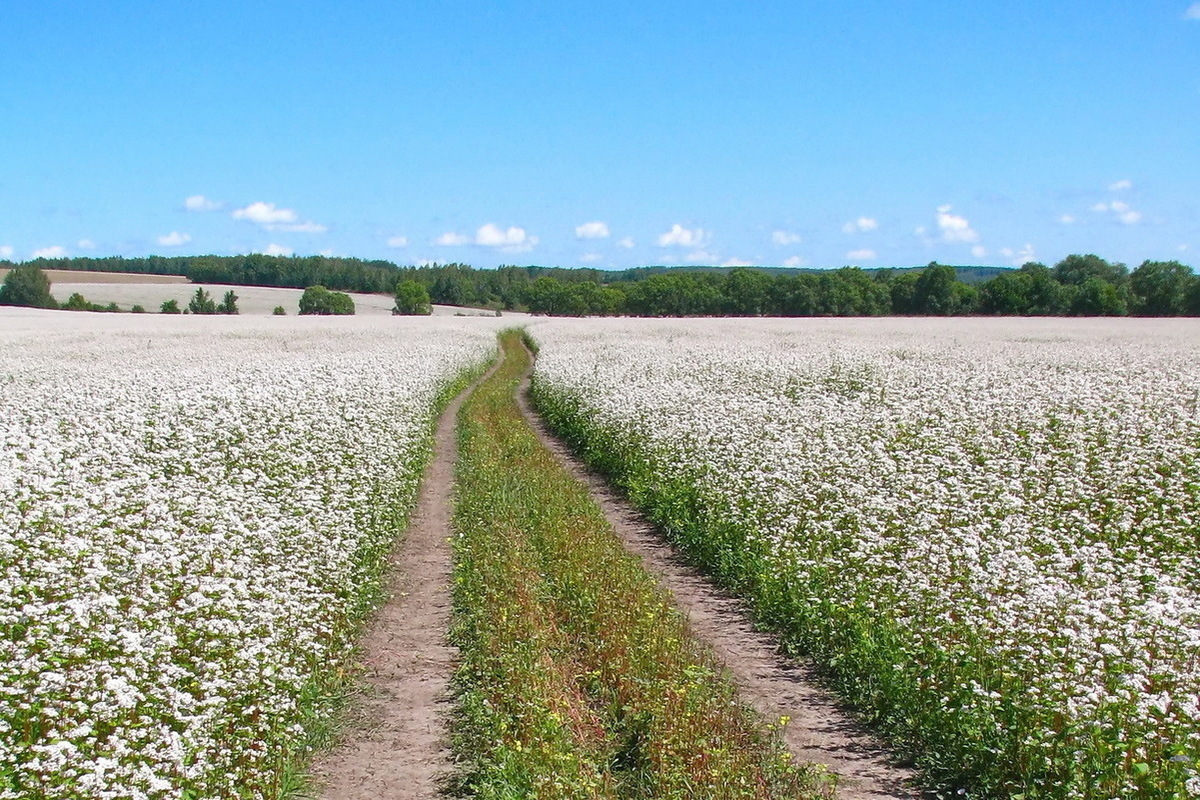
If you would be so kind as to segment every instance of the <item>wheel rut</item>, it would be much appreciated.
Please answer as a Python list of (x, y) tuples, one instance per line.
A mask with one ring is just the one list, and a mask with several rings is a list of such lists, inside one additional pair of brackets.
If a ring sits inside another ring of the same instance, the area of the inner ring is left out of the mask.
[(604, 478), (587, 469), (562, 441), (552, 434), (530, 404), (528, 393), (530, 378), (528, 372), (517, 395), (521, 411), (543, 443), (575, 478), (585, 484), (629, 552), (639, 557), (645, 566), (674, 597), (695, 636), (710, 647), (719, 661), (727, 668), (743, 700), (771, 723), (787, 717), (781, 738), (798, 761), (824, 765), (837, 779), (837, 797), (843, 800), (875, 800), (919, 797), (912, 770), (894, 764), (887, 749), (846, 711), (830, 693), (819, 687), (813, 666), (781, 655), (778, 637), (756, 630), (742, 602), (714, 585), (708, 578), (685, 562), (638, 511), (613, 491)]
[(458, 652), (448, 641), (451, 611), (452, 531), (454, 472), (457, 455), (456, 417), (460, 406), (476, 385), (497, 368), (504, 355), (500, 351), (491, 369), (452, 399), (437, 420), (431, 456), (406, 533), (390, 556), (388, 599), (373, 619), (361, 643), (365, 668), (361, 694), (351, 710), (350, 729), (334, 749), (315, 760), (310, 770), (315, 791), (312, 796), (327, 800), (414, 800), (439, 797), (439, 786), (452, 767), (447, 725), (451, 704), (449, 685)]

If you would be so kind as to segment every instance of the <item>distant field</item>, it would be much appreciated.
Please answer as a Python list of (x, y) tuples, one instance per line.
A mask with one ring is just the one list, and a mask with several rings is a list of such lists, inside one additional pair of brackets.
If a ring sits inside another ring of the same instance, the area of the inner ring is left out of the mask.
[[(243, 315), (271, 315), (276, 306), (283, 306), (289, 315), (298, 313), (302, 289), (204, 284), (191, 284), (183, 276), (172, 276), (56, 270), (45, 270), (51, 282), (51, 293), (59, 303), (65, 303), (72, 294), (80, 293), (90, 302), (105, 305), (115, 302), (123, 311), (140, 304), (149, 312), (157, 312), (164, 302), (174, 299), (185, 309), (196, 289), (202, 286), (218, 303), (231, 287), (237, 296), (238, 312)], [(355, 303), (356, 315), (390, 315), (394, 302), (391, 297), (384, 295), (350, 293)], [(434, 316), (473, 315), (491, 315), (487, 311), (446, 306), (434, 306)], [(1, 282), (10, 270), (4, 269), (0, 271)]]
[[(73, 283), (100, 284), (187, 284), (187, 279), (182, 276), (126, 273), (88, 272), (72, 270), (43, 270), (53, 285)], [(11, 270), (7, 269), (0, 269), (0, 282), (4, 279)], [(87, 278), (83, 282), (80, 278)]]

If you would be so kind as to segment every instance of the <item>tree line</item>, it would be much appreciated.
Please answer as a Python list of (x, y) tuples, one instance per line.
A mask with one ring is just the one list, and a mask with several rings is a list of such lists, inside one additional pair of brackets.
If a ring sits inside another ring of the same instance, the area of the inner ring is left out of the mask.
[[(415, 306), (429, 303), (521, 310), (550, 315), (761, 316), (1009, 315), (1152, 316), (1200, 315), (1200, 281), (1190, 268), (1176, 261), (1146, 261), (1133, 270), (1093, 254), (1068, 256), (1051, 267), (1033, 261), (1017, 269), (951, 267), (934, 262), (922, 268), (867, 270), (851, 267), (833, 270), (678, 268), (647, 267), (616, 271), (509, 265), (480, 271), (462, 263), (401, 268), (389, 262), (323, 257), (279, 257), (256, 254), (245, 256), (220, 256), (37, 260), (25, 264), (48, 268), (181, 274), (198, 283), (293, 287), (320, 286), (335, 290), (394, 295), (399, 286), (424, 289)], [(402, 313), (407, 302), (397, 297), (397, 312)]]

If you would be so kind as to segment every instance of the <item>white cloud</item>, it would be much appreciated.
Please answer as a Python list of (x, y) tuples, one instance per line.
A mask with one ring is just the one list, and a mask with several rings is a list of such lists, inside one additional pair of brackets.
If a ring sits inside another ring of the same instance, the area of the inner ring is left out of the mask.
[(725, 261), (721, 266), (728, 267), (747, 267), (754, 266), (754, 262), (747, 261), (736, 258), (732, 258)]
[(709, 234), (701, 228), (687, 229), (678, 224), (673, 224), (671, 230), (659, 236), (658, 245), (662, 247), (675, 246), (693, 248), (701, 248), (708, 242)]
[(166, 235), (158, 237), (158, 244), (162, 246), (171, 247), (180, 246), (191, 241), (191, 236), (185, 233), (181, 233), (176, 231), (173, 231)]
[(266, 255), (273, 256), (290, 256), (293, 254), (293, 250), (285, 246), (273, 243), (271, 243), (264, 249), (261, 252)]
[(194, 195), (185, 199), (184, 206), (186, 210), (196, 212), (205, 212), (219, 210), (223, 204), (208, 199), (203, 195)]
[(772, 242), (777, 245), (785, 246), (799, 243), (803, 240), (800, 235), (789, 231), (781, 230), (777, 230), (772, 233)]
[(949, 205), (942, 205), (937, 210), (937, 223), (943, 241), (954, 243), (974, 243), (979, 241), (979, 234), (971, 228), (968, 220), (964, 217), (950, 213), (953, 208)]
[(5, 245), (0, 247), (0, 258), (9, 259), (13, 256), (15, 252), (13, 246)]
[(52, 259), (63, 258), (67, 256), (67, 250), (62, 246), (56, 245), (34, 250), (31, 257), (35, 259), (41, 258)]
[(806, 259), (800, 256), (791, 256), (783, 262), (784, 266), (797, 268), (807, 266), (808, 263)]
[(1131, 180), (1127, 179), (1122, 179), (1109, 185), (1108, 189), (1111, 191), (1119, 191), (1131, 189), (1133, 185)]
[(259, 202), (252, 203), (244, 208), (233, 211), (231, 216), (235, 219), (250, 221), (270, 231), (281, 231), (315, 233), (322, 233), (328, 230), (327, 226), (310, 221), (300, 222), (297, 214), (293, 209), (277, 208), (273, 203)]
[(92, 240), (84, 238), (78, 241), (77, 246), (78, 249), (94, 249), (97, 247), (96, 243)]
[(625, 237), (617, 242), (617, 246), (627, 249), (632, 249), (635, 245), (635, 241), (630, 237)]
[(692, 252), (686, 256), (686, 260), (691, 263), (696, 263), (715, 264), (718, 260), (718, 256), (712, 253), (700, 249)]
[(474, 243), (480, 246), (497, 248), (504, 252), (526, 252), (533, 249), (539, 241), (537, 237), (529, 236), (524, 228), (513, 226), (503, 230), (490, 222), (477, 229)]
[(1075, 223), (1076, 219), (1073, 215), (1069, 214), (1064, 214), (1059, 217), (1058, 222), (1062, 225), (1071, 225)]
[(324, 257), (333, 257), (335, 254), (334, 250), (330, 248), (320, 250), (318, 254)]
[(985, 258), (988, 254), (987, 248), (980, 245), (972, 246), (971, 252), (973, 257), (979, 259)]
[(843, 232), (848, 234), (866, 232), (874, 230), (878, 228), (878, 222), (873, 218), (861, 216), (855, 220), (845, 223), (842, 227)]
[(1194, 2), (1184, 13), (1184, 18), (1190, 20), (1200, 20), (1200, 2)]
[(595, 263), (602, 260), (602, 255), (598, 253), (586, 253), (579, 257), (580, 262), (585, 263)]
[(387, 246), (393, 248), (403, 248), (408, 246), (408, 238), (404, 236), (392, 236), (386, 241)]
[(447, 232), (442, 234), (435, 240), (435, 244), (441, 246), (463, 246), (470, 242), (469, 238), (455, 232)]
[(1037, 260), (1034, 248), (1032, 244), (1026, 243), (1018, 252), (1010, 248), (1001, 248), (1000, 253), (1003, 257), (1007, 258), (1013, 266), (1020, 266), (1031, 261)]
[(1098, 203), (1092, 206), (1093, 211), (1101, 213), (1110, 213), (1123, 224), (1128, 225), (1134, 225), (1141, 221), (1143, 217), (1142, 213), (1131, 208), (1128, 203), (1121, 201), (1113, 201), (1110, 203)]
[(877, 259), (877, 254), (874, 250), (868, 249), (860, 249), (850, 251), (846, 253), (846, 258), (853, 262), (857, 262), (872, 261)]
[(577, 239), (600, 239), (610, 237), (610, 231), (606, 223), (599, 221), (594, 221), (585, 223), (575, 228), (575, 234)]

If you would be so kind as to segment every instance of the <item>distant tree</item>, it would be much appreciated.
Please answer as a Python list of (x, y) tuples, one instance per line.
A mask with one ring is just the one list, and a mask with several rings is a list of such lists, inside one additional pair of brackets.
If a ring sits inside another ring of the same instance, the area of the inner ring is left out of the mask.
[(1071, 304), (1071, 312), (1081, 316), (1121, 316), (1127, 313), (1127, 302), (1117, 286), (1093, 274), (1082, 284), (1074, 294)]
[(1096, 277), (1114, 285), (1122, 285), (1128, 278), (1128, 269), (1122, 264), (1109, 262), (1093, 254), (1082, 255), (1072, 254), (1057, 263), (1053, 269), (1053, 278), (1063, 285), (1082, 286), (1089, 278)]
[(120, 312), (120, 307), (115, 301), (111, 301), (110, 303), (103, 307), (103, 311), (110, 312)]
[(920, 314), (944, 316), (960, 313), (959, 302), (955, 287), (958, 282), (956, 272), (953, 267), (932, 262), (919, 274), (914, 287), (912, 302), (915, 311)]
[(741, 268), (734, 268), (726, 277), (724, 287), (728, 313), (738, 316), (759, 316), (767, 313), (771, 304), (772, 279), (768, 274), (760, 270)]
[(398, 282), (395, 292), (395, 304), (392, 313), (402, 315), (429, 315), (433, 312), (429, 293), (425, 286), (411, 279)]
[(239, 313), (237, 303), (238, 297), (232, 289), (226, 292), (223, 297), (221, 303), (216, 306), (216, 313), (225, 314), (235, 315)]
[(178, 301), (174, 299), (170, 299), (163, 302), (160, 307), (160, 313), (167, 314), (178, 314), (182, 313)]
[(131, 306), (130, 311), (132, 313), (145, 313), (145, 308), (140, 304), (135, 304)]
[(888, 286), (891, 303), (891, 313), (896, 314), (913, 314), (918, 313), (915, 302), (917, 282), (921, 273), (907, 271), (891, 279)]
[(318, 285), (306, 288), (299, 302), (299, 314), (304, 315), (352, 315), (356, 312), (352, 298), (347, 294), (339, 292), (333, 292), (322, 286)]
[(1134, 313), (1148, 316), (1175, 316), (1187, 312), (1189, 290), (1197, 279), (1190, 269), (1177, 261), (1161, 262), (1146, 260), (1130, 276), (1130, 286), (1134, 301)]
[(81, 293), (75, 292), (69, 297), (66, 303), (61, 306), (62, 309), (73, 311), (88, 311), (92, 310), (92, 305)]
[(285, 307), (281, 305), (277, 305), (274, 309), (272, 313), (277, 316), (282, 316), (287, 314)]
[(217, 306), (207, 291), (202, 287), (198, 287), (189, 302), (188, 307), (188, 311), (193, 314), (213, 314), (217, 313)]
[(21, 306), (39, 308), (58, 308), (57, 304), (50, 292), (50, 281), (44, 272), (34, 264), (23, 264), (9, 272), (0, 288), (0, 305)]

